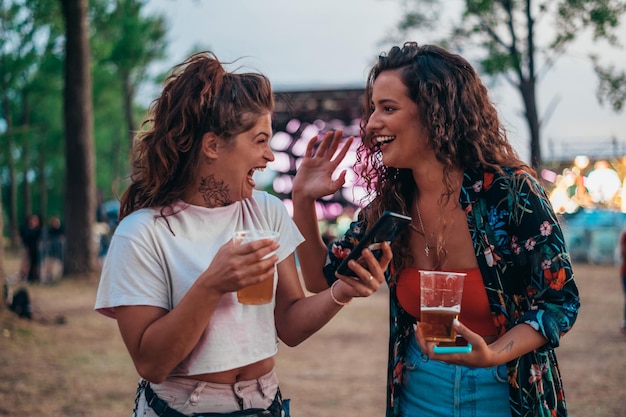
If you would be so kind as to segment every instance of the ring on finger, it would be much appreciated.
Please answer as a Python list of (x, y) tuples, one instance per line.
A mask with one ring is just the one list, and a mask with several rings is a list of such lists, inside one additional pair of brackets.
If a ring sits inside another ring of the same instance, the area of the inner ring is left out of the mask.
[(374, 279), (373, 275), (370, 275), (368, 281), (372, 281)]

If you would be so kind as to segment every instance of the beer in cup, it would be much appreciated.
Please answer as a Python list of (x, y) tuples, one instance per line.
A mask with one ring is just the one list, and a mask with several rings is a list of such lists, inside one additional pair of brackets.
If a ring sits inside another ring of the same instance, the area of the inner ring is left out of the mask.
[[(243, 288), (237, 291), (237, 298), (240, 303), (250, 305), (255, 305), (266, 304), (272, 301), (273, 293), (274, 279), (273, 277), (257, 283)], [(270, 239), (277, 241), (279, 233), (275, 231), (265, 230), (257, 229), (259, 230), (248, 230), (236, 231), (233, 236), (233, 240), (235, 244), (242, 244), (261, 239)], [(272, 252), (265, 256), (264, 259), (271, 256), (276, 252)]]
[(425, 340), (439, 342), (456, 342), (456, 331), (452, 324), (454, 319), (458, 319), (460, 312), (464, 278), (467, 274), (453, 272), (420, 270), (420, 321), (419, 325)]

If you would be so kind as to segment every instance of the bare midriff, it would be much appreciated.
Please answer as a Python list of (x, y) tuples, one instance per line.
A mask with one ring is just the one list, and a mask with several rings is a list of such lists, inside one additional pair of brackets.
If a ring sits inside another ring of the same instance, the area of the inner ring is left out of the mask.
[(179, 376), (185, 378), (207, 382), (222, 384), (233, 384), (240, 381), (247, 381), (257, 379), (270, 372), (274, 368), (275, 362), (273, 357), (271, 357), (242, 367), (220, 372), (195, 375)]

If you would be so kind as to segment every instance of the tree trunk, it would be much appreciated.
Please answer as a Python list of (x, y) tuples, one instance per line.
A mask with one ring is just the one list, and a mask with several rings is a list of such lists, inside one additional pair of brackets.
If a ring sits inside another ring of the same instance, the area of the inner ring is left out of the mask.
[(9, 99), (5, 94), (2, 99), (3, 103), (4, 115), (6, 124), (7, 150), (7, 157), (9, 176), (9, 185), (8, 206), (9, 212), (8, 214), (10, 245), (13, 250), (19, 246), (19, 223), (17, 211), (17, 183), (15, 162), (14, 157), (15, 141), (13, 129), (11, 109)]
[(37, 141), (39, 144), (39, 156), (37, 165), (39, 174), (38, 179), (38, 186), (40, 193), (39, 203), (38, 206), (42, 221), (42, 225), (46, 225), (47, 221), (48, 189), (47, 177), (45, 173), (47, 157), (48, 156), (47, 149), (47, 144), (46, 137), (47, 133), (45, 130), (42, 132), (37, 132)]
[(5, 309), (6, 303), (6, 291), (7, 287), (4, 263), (5, 250), (4, 237), (4, 230), (2, 192), (0, 192), (0, 292), (1, 296), (0, 305), (0, 313)]
[(134, 88), (132, 82), (128, 73), (124, 73), (122, 77), (123, 90), (124, 110), (127, 127), (129, 137), (129, 141), (131, 148), (136, 129), (133, 114)]
[(535, 51), (534, 26), (535, 21), (532, 15), (532, 11), (531, 0), (526, 0), (525, 5), (527, 34), (528, 74), (528, 78), (522, 83), (521, 88), (526, 111), (526, 119), (528, 124), (530, 136), (531, 166), (536, 170), (540, 170), (542, 163), (539, 120), (537, 107), (536, 84)]
[[(22, 157), (24, 161), (23, 171), (21, 176), (22, 178), (21, 190), (22, 198), (22, 211), (23, 215), (27, 216), (31, 214), (35, 214), (33, 210), (32, 201), (32, 192), (30, 184), (28, 178), (28, 174), (31, 168), (30, 165), (31, 154), (30, 153), (30, 146), (29, 137), (23, 138)], [(26, 128), (26, 133), (28, 130)]]
[(61, 0), (62, 9), (66, 27), (66, 43), (64, 105), (66, 173), (65, 201), (66, 237), (67, 241), (64, 271), (66, 275), (86, 273), (96, 270), (96, 247), (94, 243), (94, 227), (96, 210), (94, 158), (93, 117), (92, 90), (90, 67), (90, 48), (88, 38), (87, 11), (87, 0)]
[(542, 159), (540, 143), (540, 136), (539, 123), (536, 98), (535, 85), (534, 81), (526, 79), (522, 81), (520, 89), (525, 107), (525, 114), (530, 136), (530, 151), (531, 157), (530, 164), (536, 171), (542, 166)]
[(33, 168), (31, 158), (31, 146), (33, 138), (30, 123), (30, 110), (29, 103), (28, 90), (26, 87), (22, 92), (22, 113), (20, 119), (20, 130), (22, 131), (21, 140), (23, 152), (22, 157), (24, 162), (23, 169), (22, 197), (23, 199), (23, 214), (27, 215), (34, 214), (42, 215), (34, 212), (32, 198), (33, 193), (31, 185), (29, 181), (29, 173)]

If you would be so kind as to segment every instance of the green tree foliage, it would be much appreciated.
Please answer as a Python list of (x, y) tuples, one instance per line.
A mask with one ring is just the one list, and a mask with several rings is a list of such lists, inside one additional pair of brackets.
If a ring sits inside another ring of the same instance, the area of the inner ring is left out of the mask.
[[(143, 16), (142, 9), (146, 2), (142, 0), (117, 0), (109, 12), (95, 14), (92, 23), (98, 34), (98, 43), (94, 42), (96, 59), (99, 63), (97, 70), (97, 75), (107, 82), (99, 84), (96, 96), (109, 104), (104, 107), (116, 113), (115, 118), (124, 117), (115, 127), (116, 132), (109, 129), (97, 131), (98, 135), (106, 135), (109, 140), (96, 140), (101, 145), (98, 149), (103, 158), (99, 158), (99, 172), (107, 172), (109, 175), (99, 175), (98, 185), (106, 197), (111, 197), (111, 193), (115, 193), (118, 180), (127, 174), (127, 157), (134, 135), (138, 128), (137, 115), (144, 115), (145, 109), (135, 104), (136, 92), (139, 86), (146, 81), (153, 82), (147, 75), (148, 65), (163, 58), (165, 53), (166, 24), (162, 16)], [(112, 114), (96, 116), (109, 120)]]
[(592, 56), (594, 64), (594, 69), (600, 81), (597, 93), (597, 99), (602, 104), (608, 102), (616, 112), (622, 111), (626, 97), (626, 71), (620, 71), (611, 65), (607, 67), (600, 65), (598, 56)]
[(146, 2), (138, 0), (118, 0), (112, 17), (116, 24), (108, 26), (116, 31), (114, 38), (113, 47), (107, 61), (114, 65), (115, 69), (123, 91), (123, 102), (130, 142), (132, 142), (133, 132), (137, 130), (133, 115), (133, 102), (135, 98), (136, 89), (146, 78), (146, 70), (149, 63), (163, 58), (165, 53), (165, 46), (164, 39), (167, 32), (164, 17), (141, 17), (141, 10)]
[[(484, 73), (493, 76), (502, 76), (519, 91), (524, 107), (524, 115), (529, 129), (531, 164), (536, 168), (542, 165), (540, 141), (541, 121), (537, 107), (536, 90), (540, 78), (581, 34), (591, 33), (594, 41), (603, 40), (614, 46), (619, 45), (615, 34), (626, 8), (624, 0), (465, 0), (458, 20), (452, 20), (449, 35), (439, 42), (443, 45), (461, 50), (467, 48), (483, 52), (480, 63)], [(398, 24), (398, 31), (403, 38), (410, 31), (418, 30), (441, 31), (444, 21), (439, 13), (445, 1), (429, 0), (404, 0), (405, 15)], [(600, 77), (599, 99), (608, 99), (616, 110), (620, 110), (624, 99), (625, 75), (596, 64), (596, 71)]]
[[(65, 27), (59, 0), (0, 0), (0, 125), (0, 177), (6, 230), (14, 237), (26, 212), (38, 212), (44, 217), (55, 215), (64, 219), (67, 227), (68, 203), (63, 200), (67, 192), (77, 192), (66, 188), (66, 179), (77, 172), (66, 171), (66, 143), (63, 120), (63, 97), (65, 58)], [(115, 185), (118, 180), (127, 176), (128, 153), (136, 120), (145, 114), (145, 108), (135, 102), (135, 94), (140, 84), (154, 82), (146, 76), (148, 66), (162, 57), (165, 49), (166, 26), (163, 16), (148, 16), (143, 9), (145, 0), (90, 0), (87, 9), (89, 43), (91, 47), (90, 69), (93, 82), (93, 131), (95, 155), (95, 184), (103, 200), (116, 198)]]
[[(8, 224), (11, 237), (16, 239), (18, 224), (23, 218), (22, 214), (35, 211), (31, 199), (31, 184), (34, 178), (41, 177), (44, 171), (42, 154), (43, 130), (47, 123), (40, 120), (38, 116), (41, 112), (40, 102), (51, 93), (58, 96), (59, 90), (54, 92), (54, 83), (42, 82), (42, 74), (50, 69), (49, 50), (52, 46), (46, 42), (55, 29), (52, 25), (43, 23), (38, 19), (39, 14), (28, 10), (39, 11), (38, 2), (27, 0), (9, 2), (3, 1), (0, 4), (1, 19), (0, 24), (1, 36), (4, 41), (0, 50), (0, 68), (2, 112), (0, 114), (6, 128), (2, 136), (2, 141), (6, 144), (2, 155), (3, 183), (7, 190)], [(44, 117), (50, 118), (53, 114)]]

